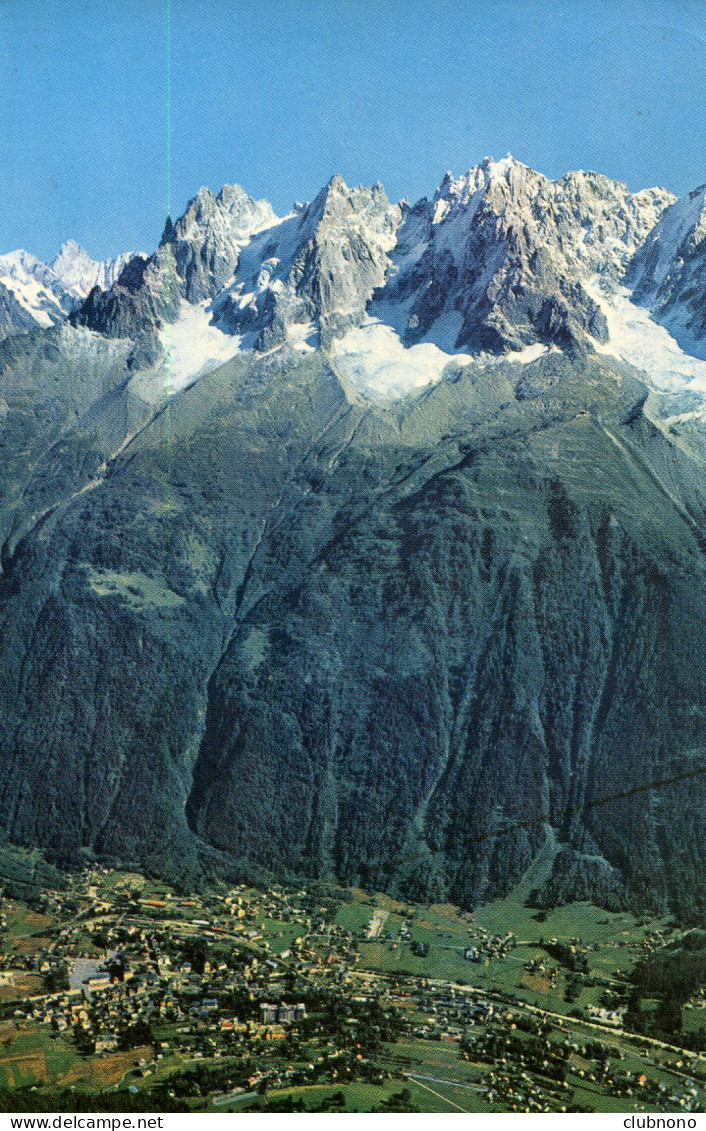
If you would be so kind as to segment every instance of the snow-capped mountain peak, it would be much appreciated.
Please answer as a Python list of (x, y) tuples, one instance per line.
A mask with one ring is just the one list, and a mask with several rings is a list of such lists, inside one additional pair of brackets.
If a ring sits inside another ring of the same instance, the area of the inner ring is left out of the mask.
[(214, 298), (231, 278), (238, 262), (241, 248), (258, 233), (279, 224), (279, 219), (268, 201), (251, 198), (239, 184), (227, 184), (216, 195), (205, 185), (188, 204), (183, 216), (174, 224), (168, 236), (156, 253), (155, 264), (158, 268), (168, 262), (169, 254), (173, 255), (178, 274), (183, 283), (183, 297), (191, 304)]
[(20, 249), (0, 256), (0, 282), (12, 298), (16, 308), (15, 317), (6, 319), (2, 328), (4, 335), (16, 332), (23, 332), (35, 326), (48, 327), (63, 319), (72, 307), (71, 298), (59, 277), (52, 268), (24, 249)]
[(107, 290), (117, 280), (124, 267), (137, 253), (131, 252), (123, 253), (115, 258), (98, 261), (93, 260), (83, 248), (73, 239), (68, 239), (62, 246), (58, 255), (52, 263), (51, 268), (68, 294), (78, 299), (85, 298), (96, 285), (102, 290)]
[(111, 287), (134, 254), (128, 253), (105, 261), (94, 261), (75, 240), (67, 240), (50, 266), (22, 248), (0, 256), (0, 281), (5, 297), (3, 304), (3, 316), (0, 320), (0, 335), (5, 336), (26, 331), (37, 327), (46, 328), (63, 320), (89, 293), (96, 285), (103, 290)]
[(700, 186), (668, 207), (636, 253), (628, 272), (627, 281), (632, 287), (634, 300), (650, 308), (655, 319), (669, 330), (684, 349), (701, 358), (706, 358), (706, 309), (704, 303), (704, 293), (706, 289), (706, 186)]

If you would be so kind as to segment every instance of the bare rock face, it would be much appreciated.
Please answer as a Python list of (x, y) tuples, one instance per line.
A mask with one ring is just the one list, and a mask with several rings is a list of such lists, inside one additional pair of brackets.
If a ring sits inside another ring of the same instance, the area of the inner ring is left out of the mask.
[(628, 273), (628, 282), (633, 286), (633, 300), (650, 308), (653, 318), (668, 329), (685, 350), (701, 357), (706, 357), (706, 186), (701, 186), (669, 207), (636, 252)]
[(102, 291), (97, 287), (93, 289), (84, 303), (70, 318), (73, 325), (92, 329), (110, 338), (126, 338), (142, 343), (153, 342), (152, 353), (156, 356), (159, 351), (155, 332), (163, 325), (177, 316), (179, 308), (179, 296), (177, 288), (172, 286), (171, 281), (174, 271), (164, 266), (170, 255), (167, 251), (162, 256), (162, 262), (158, 265), (154, 256), (149, 260), (135, 259), (126, 266), (115, 284), (107, 291)]
[(400, 207), (389, 202), (381, 186), (350, 188), (336, 175), (312, 202), (261, 238), (258, 255), (245, 259), (234, 281), (217, 306), (221, 323), (237, 333), (257, 329), (259, 348), (267, 349), (284, 341), (289, 325), (313, 323), (324, 341), (361, 320), (374, 290), (383, 284), (402, 213)]
[(225, 185), (215, 197), (208, 187), (203, 187), (189, 204), (185, 213), (176, 223), (172, 233), (157, 254), (159, 265), (168, 271), (170, 264), (166, 248), (171, 252), (180, 291), (186, 301), (195, 303), (214, 298), (231, 278), (238, 262), (240, 247), (257, 232), (277, 224), (277, 217), (267, 201), (255, 201), (238, 185)]
[(642, 241), (672, 197), (659, 188), (631, 195), (625, 186), (594, 173), (569, 173), (556, 183), (509, 157), (497, 162), (488, 158), (459, 179), (447, 174), (431, 202), (423, 201), (408, 211), (399, 234), (391, 273), (374, 309), (399, 327), (409, 343), (429, 337), (446, 348), (496, 352), (515, 350), (539, 341), (565, 348), (608, 337), (605, 317), (583, 285), (597, 275), (609, 283), (616, 283), (636, 246)]

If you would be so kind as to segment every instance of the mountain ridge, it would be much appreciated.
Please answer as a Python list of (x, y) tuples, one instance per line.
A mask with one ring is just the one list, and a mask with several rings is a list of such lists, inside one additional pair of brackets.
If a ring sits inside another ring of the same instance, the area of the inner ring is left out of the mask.
[[(225, 186), (218, 196), (202, 188), (175, 225), (169, 221), (159, 248), (129, 282), (93, 296), (70, 319), (104, 334), (136, 338), (137, 365), (158, 364), (165, 354), (165, 328), (203, 303), (202, 334), (215, 340), (213, 328), (233, 339), (233, 349), (269, 350), (288, 341), (345, 349), (346, 334), (367, 326), (363, 351), (379, 374), (378, 345), (417, 371), (415, 345), (433, 346), (449, 357), (516, 353), (529, 348), (593, 349), (610, 342), (609, 325), (621, 286), (631, 299), (632, 263), (667, 209), (676, 207), (674, 196), (661, 188), (631, 193), (623, 183), (592, 172), (574, 172), (552, 181), (509, 156), (501, 161), (487, 158), (458, 179), (447, 173), (432, 200), (391, 205), (381, 187), (351, 189), (336, 175), (312, 202), (279, 219), (264, 201), (255, 202), (240, 186)], [(679, 316), (671, 313), (668, 327), (656, 304), (647, 315), (676, 335), (676, 349), (680, 348)], [(362, 392), (378, 395), (381, 383), (375, 375)], [(703, 352), (689, 340), (684, 349), (692, 356)], [(228, 236), (234, 213), (242, 227)], [(223, 209), (223, 193), (230, 194), (228, 209)], [(225, 343), (216, 355), (227, 356)]]
[[(92, 268), (99, 289), (63, 312), (72, 322), (112, 337), (131, 337), (135, 342), (134, 368), (157, 364), (166, 356), (164, 329), (189, 313), (203, 304), (201, 334), (215, 342), (214, 328), (233, 339), (233, 349), (268, 350), (289, 340), (330, 346), (344, 339), (347, 331), (377, 322), (393, 334), (392, 346), (434, 345), (449, 355), (514, 354), (529, 347), (594, 348), (609, 342), (615, 292), (623, 285), (630, 300), (645, 299), (650, 319), (665, 327), (684, 351), (701, 359), (705, 324), (686, 310), (695, 290), (683, 284), (667, 308), (639, 265), (659, 238), (658, 223), (683, 207), (663, 188), (631, 193), (623, 183), (593, 172), (569, 172), (554, 182), (508, 155), (500, 162), (488, 157), (458, 178), (447, 172), (432, 199), (391, 205), (381, 185), (350, 190), (341, 177), (334, 176), (310, 205), (300, 205), (281, 219), (266, 201), (255, 201), (238, 185), (225, 185), (217, 195), (203, 186), (175, 224), (169, 217), (160, 244), (151, 257), (123, 255), (110, 266)], [(703, 271), (699, 252), (692, 271)], [(228, 355), (223, 341), (215, 356)]]

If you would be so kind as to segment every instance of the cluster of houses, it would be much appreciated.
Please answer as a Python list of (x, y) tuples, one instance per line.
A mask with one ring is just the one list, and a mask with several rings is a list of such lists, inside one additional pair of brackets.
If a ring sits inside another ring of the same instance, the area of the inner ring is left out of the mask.
[[(100, 868), (75, 887), (68, 904), (60, 892), (51, 909), (59, 922), (31, 955), (1, 954), (0, 963), (12, 978), (19, 963), (42, 977), (53, 970), (64, 983), (59, 994), (39, 993), (19, 1003), (11, 1014), (16, 1023), (49, 1025), (53, 1033), (77, 1039), (84, 1050), (107, 1055), (121, 1048), (154, 1043), (157, 1060), (177, 1051), (196, 1058), (232, 1054), (237, 1047), (280, 1038), (306, 1016), (305, 1003), (284, 1001), (281, 986), (286, 973), (305, 990), (347, 984), (356, 957), (351, 936), (329, 921), (327, 911), (304, 891), (285, 894), (277, 889), (257, 893), (240, 886), (226, 892), (181, 899), (168, 892), (151, 895), (143, 888), (103, 883)], [(278, 936), (272, 922), (301, 931), (285, 949), (272, 947)], [(235, 991), (245, 991), (250, 1005), (245, 1017), (231, 1004)], [(195, 944), (201, 947), (201, 960), (195, 968), (190, 957)]]
[[(479, 1085), (489, 1102), (520, 1110), (560, 1110), (566, 1091), (563, 1081), (546, 1081), (523, 1057), (517, 1017), (500, 999), (399, 973), (392, 976), (360, 969), (360, 935), (338, 925), (321, 895), (278, 889), (258, 893), (242, 886), (187, 898), (145, 884), (139, 876), (121, 886), (99, 868), (65, 893), (45, 893), (46, 905), (58, 924), (45, 932), (32, 953), (0, 952), (0, 981), (21, 969), (42, 978), (45, 990), (29, 995), (9, 1014), (19, 1026), (49, 1026), (54, 1035), (70, 1037), (86, 1051), (105, 1056), (125, 1048), (137, 1048), (143, 1076), (151, 1074), (155, 1062), (174, 1055), (196, 1061), (244, 1054), (263, 1058), (251, 1080), (283, 1085), (299, 1079), (350, 1080), (369, 1063), (353, 1039), (329, 1041), (322, 1033), (311, 1044), (311, 1064), (290, 1072), (284, 1059), (311, 1027), (305, 1003), (309, 994), (340, 992), (350, 1010), (365, 1009), (372, 999), (399, 1014), (402, 1031), (419, 1039), (456, 1042), (470, 1060), (471, 1034), (479, 1060), (493, 1034), (506, 1041)], [(689, 1088), (662, 1087), (646, 1073), (634, 1074), (589, 1059), (558, 1029), (553, 1044), (576, 1062), (588, 1083), (617, 1095), (647, 1097), (653, 1105), (691, 1110), (698, 1100)], [(513, 933), (496, 934), (476, 926), (464, 954), (469, 963), (504, 958), (518, 945)], [(378, 916), (375, 938), (398, 948), (411, 942), (413, 922), (407, 918), (394, 935), (383, 934), (384, 917)], [(591, 1019), (618, 1029), (623, 1021), (623, 1010), (590, 1006)], [(533, 958), (523, 969), (555, 984), (560, 970), (548, 961)], [(571, 956), (585, 952), (579, 938), (563, 945)], [(692, 1007), (706, 1008), (706, 988), (693, 995)], [(645, 941), (646, 950), (664, 944), (659, 932)], [(538, 1033), (548, 1032), (548, 1022), (538, 1023)], [(353, 1012), (345, 1022), (354, 1031)], [(58, 993), (47, 987), (61, 981)]]
[(412, 1031), (414, 1036), (423, 1039), (436, 1039), (449, 1042), (459, 1043), (468, 1027), (490, 1022), (496, 1011), (494, 1004), (484, 996), (478, 995), (470, 996), (463, 992), (450, 989), (447, 993), (430, 995), (423, 992), (418, 999), (419, 1007), (426, 1014), (424, 1022), (414, 1024)]
[(541, 978), (546, 979), (546, 983), (550, 988), (554, 988), (557, 984), (560, 972), (559, 967), (542, 959), (533, 958), (524, 963), (523, 968), (524, 972), (528, 975)]
[(485, 932), (481, 928), (478, 935), (473, 944), (465, 949), (464, 956), (466, 960), (473, 962), (483, 962), (486, 958), (493, 959), (504, 959), (508, 953), (516, 947), (517, 941), (513, 933), (509, 932), (503, 935), (495, 935)]
[(591, 1019), (605, 1025), (621, 1028), (624, 1022), (626, 1008), (609, 1009), (604, 1006), (588, 1005), (588, 1013)]
[(695, 1009), (700, 1010), (706, 1009), (706, 986), (701, 986), (692, 994), (685, 1004), (685, 1008), (691, 1010)]

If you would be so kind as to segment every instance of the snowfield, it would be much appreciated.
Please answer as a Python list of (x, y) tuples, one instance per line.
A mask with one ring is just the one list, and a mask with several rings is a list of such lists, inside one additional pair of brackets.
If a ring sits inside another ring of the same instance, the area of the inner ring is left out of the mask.
[(501, 361), (530, 362), (547, 353), (548, 348), (538, 343), (502, 356), (488, 356), (474, 357), (468, 354), (446, 352), (430, 341), (405, 347), (395, 329), (377, 320), (370, 320), (359, 327), (348, 331), (342, 338), (335, 340), (331, 347), (330, 355), (334, 370), (339, 378), (357, 393), (372, 399), (395, 399), (419, 391), (442, 380), (450, 363), (456, 367), (476, 362), (489, 363)]
[(357, 393), (379, 399), (400, 397), (438, 382), (443, 376), (445, 369), (453, 361), (462, 364), (472, 361), (470, 355), (461, 354), (449, 355), (432, 343), (424, 343), (405, 348), (394, 328), (377, 321), (370, 321), (360, 327), (350, 330), (341, 338), (333, 342), (330, 352), (334, 372)]
[[(212, 302), (204, 301), (193, 305), (184, 302), (180, 318), (174, 323), (168, 323), (158, 333), (165, 354), (163, 387), (160, 391), (170, 396), (192, 384), (207, 373), (224, 364), (240, 353), (253, 351), (256, 334), (228, 334), (212, 322)], [(297, 352), (306, 353), (312, 352), (318, 347), (318, 331), (312, 323), (292, 323), (288, 328), (287, 345)]]
[(685, 352), (668, 330), (651, 319), (650, 311), (632, 302), (628, 288), (622, 287), (609, 299), (594, 285), (588, 289), (603, 311), (608, 322), (609, 340), (605, 343), (596, 343), (596, 351), (625, 361), (643, 371), (653, 386), (661, 392), (674, 392), (686, 389), (706, 393), (706, 362)]
[(193, 306), (185, 304), (178, 322), (166, 324), (158, 333), (165, 353), (164, 374), (164, 390), (169, 396), (191, 384), (201, 376), (228, 361), (241, 349), (242, 337), (226, 334), (211, 323), (211, 303), (205, 301)]

